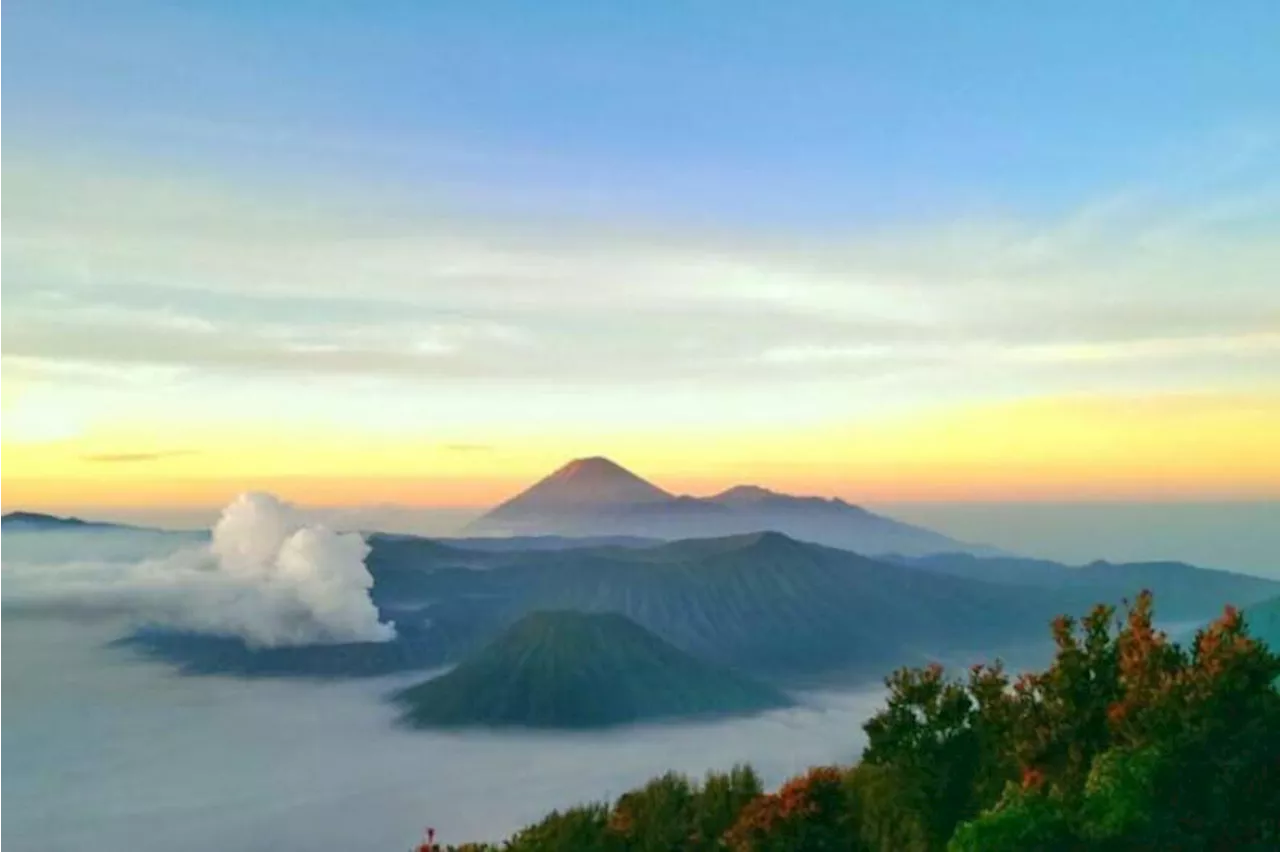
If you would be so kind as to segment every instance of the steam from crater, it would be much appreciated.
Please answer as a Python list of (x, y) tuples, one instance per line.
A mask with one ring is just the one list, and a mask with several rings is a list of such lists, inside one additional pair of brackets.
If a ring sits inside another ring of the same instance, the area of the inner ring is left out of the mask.
[(255, 647), (390, 641), (395, 637), (395, 625), (382, 622), (369, 594), (374, 582), (364, 562), (370, 550), (360, 533), (342, 533), (308, 522), (294, 507), (266, 493), (245, 493), (224, 509), (208, 544), (132, 564), (84, 563), (49, 565), (5, 564), (5, 609), (123, 614), (140, 623), (238, 638)]

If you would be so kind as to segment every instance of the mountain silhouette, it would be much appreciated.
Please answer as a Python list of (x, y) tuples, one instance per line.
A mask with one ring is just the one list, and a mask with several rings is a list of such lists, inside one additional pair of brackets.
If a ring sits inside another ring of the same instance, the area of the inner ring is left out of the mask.
[[(1145, 587), (1155, 591), (1161, 617), (1194, 613), (1208, 601), (1244, 603), (1264, 597), (1275, 582), (1247, 574), (1205, 569), (1179, 562), (1165, 561), (1118, 563), (1099, 561), (1079, 566), (1070, 566), (1048, 560), (1013, 557), (976, 557), (970, 554), (952, 553), (913, 558), (894, 556), (883, 557), (886, 561), (960, 578), (990, 583), (1046, 589), (1065, 596), (1085, 592), (1113, 604)], [(1220, 598), (1224, 588), (1231, 588), (1234, 597)]]
[(753, 485), (739, 485), (707, 498), (675, 495), (647, 481), (607, 458), (576, 459), (474, 521), (467, 529), (469, 535), (510, 536), (626, 536), (669, 540), (730, 535), (772, 530), (803, 540), (867, 554), (890, 553), (917, 555), (942, 552), (990, 553), (992, 549), (965, 544), (936, 532), (885, 517), (839, 499), (790, 495)]
[(118, 524), (85, 520), (72, 516), (57, 516), (43, 513), (24, 511), (11, 511), (0, 516), (0, 527), (9, 532), (50, 531), (105, 530), (116, 529), (127, 530), (139, 528)]
[(487, 517), (519, 517), (523, 514), (614, 505), (642, 505), (648, 503), (663, 503), (675, 499), (673, 495), (655, 486), (610, 460), (602, 457), (592, 457), (572, 460), (528, 489), (492, 510)]

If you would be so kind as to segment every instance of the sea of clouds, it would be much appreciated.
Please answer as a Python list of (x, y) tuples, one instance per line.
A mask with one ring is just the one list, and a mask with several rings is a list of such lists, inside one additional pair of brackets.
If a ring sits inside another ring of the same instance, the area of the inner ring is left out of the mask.
[(143, 624), (240, 637), (259, 646), (391, 639), (395, 627), (380, 621), (369, 596), (368, 547), (359, 534), (338, 532), (268, 494), (245, 494), (230, 503), (210, 532), (182, 533), (102, 527), (3, 533), (4, 848), (40, 852), (90, 847), (108, 852), (152, 852), (180, 848), (201, 852), (230, 849), (325, 850), (408, 848), (430, 824), (448, 841), (499, 839), (554, 808), (611, 797), (669, 768), (696, 774), (750, 760), (772, 785), (812, 764), (855, 758), (863, 741), (860, 723), (882, 702), (882, 688), (800, 696), (798, 706), (747, 718), (634, 726), (602, 732), (420, 731), (398, 726), (389, 694), (432, 673), (318, 682), (186, 675), (113, 642)]
[(429, 731), (400, 727), (386, 695), (432, 673), (327, 681), (184, 675), (110, 643), (120, 633), (117, 622), (4, 619), (3, 847), (18, 852), (57, 852), (88, 847), (101, 852), (220, 852), (269, 849), (281, 852), (345, 852), (352, 849), (407, 850), (431, 824), (442, 841), (498, 840), (556, 807), (611, 798), (668, 769), (697, 774), (749, 760), (772, 786), (813, 764), (854, 760), (865, 741), (860, 724), (883, 703), (883, 688), (799, 695), (799, 705), (747, 718), (643, 725), (593, 732)]

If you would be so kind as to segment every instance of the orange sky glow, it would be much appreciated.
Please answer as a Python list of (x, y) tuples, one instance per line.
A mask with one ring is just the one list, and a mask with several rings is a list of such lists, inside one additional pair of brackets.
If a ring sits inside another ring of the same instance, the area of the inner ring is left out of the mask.
[(325, 433), (282, 436), (247, 428), (230, 435), (181, 430), (162, 437), (127, 422), (67, 439), (4, 444), (3, 495), (5, 507), (53, 510), (68, 506), (169, 507), (216, 506), (245, 489), (269, 490), (306, 506), (377, 504), (430, 507), (484, 507), (507, 497), (572, 457), (605, 454), (663, 487), (680, 493), (705, 494), (746, 481), (789, 492), (837, 496), (856, 501), (1160, 500), (1275, 499), (1280, 490), (1280, 394), (1188, 394), (1122, 398), (1068, 397), (934, 409), (859, 422), (768, 430), (744, 428), (717, 434), (653, 430), (602, 435), (506, 433), (483, 443), (462, 444), (422, 437)]

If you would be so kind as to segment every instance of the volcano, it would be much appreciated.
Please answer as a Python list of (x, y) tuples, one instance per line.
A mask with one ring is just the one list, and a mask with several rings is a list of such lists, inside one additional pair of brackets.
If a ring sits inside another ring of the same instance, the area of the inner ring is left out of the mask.
[(470, 524), (468, 534), (484, 536), (554, 535), (579, 537), (630, 536), (671, 540), (775, 531), (803, 540), (872, 555), (892, 553), (907, 556), (949, 552), (989, 554), (992, 550), (959, 542), (937, 532), (906, 524), (838, 499), (788, 495), (753, 485), (740, 485), (706, 498), (676, 495), (648, 481), (605, 457), (575, 459)]
[(681, 651), (621, 614), (552, 611), (530, 613), (450, 672), (399, 693), (395, 698), (406, 707), (405, 720), (418, 727), (515, 726), (542, 728), (590, 728), (630, 723), (647, 719), (752, 713), (790, 704), (784, 693), (725, 668), (708, 664)]
[(604, 457), (590, 457), (572, 460), (528, 489), (497, 507), (488, 516), (498, 518), (517, 517), (521, 514), (616, 505), (640, 505), (672, 501), (676, 497)]

